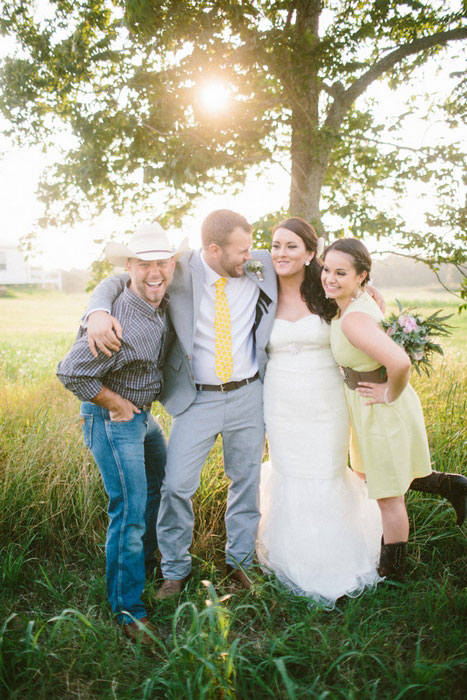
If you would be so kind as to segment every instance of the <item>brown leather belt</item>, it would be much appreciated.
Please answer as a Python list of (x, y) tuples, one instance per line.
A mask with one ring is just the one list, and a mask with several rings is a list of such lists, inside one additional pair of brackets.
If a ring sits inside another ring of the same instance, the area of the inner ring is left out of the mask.
[(258, 371), (254, 376), (249, 378), (238, 381), (232, 381), (224, 384), (216, 385), (200, 384), (196, 384), (197, 390), (204, 391), (215, 391), (228, 392), (239, 388), (243, 386), (251, 383), (255, 381), (260, 377)]
[(382, 366), (374, 370), (365, 372), (360, 372), (347, 367), (340, 366), (341, 373), (343, 374), (345, 384), (349, 389), (354, 390), (358, 387), (359, 382), (368, 382), (381, 384), (387, 382), (387, 375), (385, 367)]

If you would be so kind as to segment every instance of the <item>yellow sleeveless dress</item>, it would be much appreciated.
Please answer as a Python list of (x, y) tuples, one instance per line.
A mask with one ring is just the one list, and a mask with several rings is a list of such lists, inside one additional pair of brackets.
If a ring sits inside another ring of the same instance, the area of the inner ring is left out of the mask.
[[(426, 476), (431, 473), (430, 456), (422, 409), (419, 398), (409, 383), (400, 396), (391, 406), (381, 403), (366, 405), (366, 399), (346, 386), (344, 388), (351, 421), (350, 457), (353, 469), (366, 474), (369, 498), (383, 498), (403, 495), (414, 478)], [(349, 367), (357, 371), (371, 371), (380, 366), (377, 362), (350, 343), (344, 334), (341, 327), (343, 318), (353, 312), (366, 313), (379, 323), (383, 316), (378, 306), (368, 294), (364, 293), (350, 304), (340, 318), (334, 319), (331, 323), (331, 349), (336, 362), (343, 367)]]

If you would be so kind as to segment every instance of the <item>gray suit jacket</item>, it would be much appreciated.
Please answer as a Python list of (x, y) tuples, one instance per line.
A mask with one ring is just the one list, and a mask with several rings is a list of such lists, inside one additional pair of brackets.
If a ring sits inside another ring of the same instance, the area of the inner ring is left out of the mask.
[[(164, 369), (164, 388), (160, 398), (167, 411), (173, 415), (178, 415), (190, 406), (196, 395), (196, 390), (191, 359), (194, 339), (194, 334), (204, 282), (204, 272), (199, 251), (190, 251), (176, 265), (173, 281), (169, 289), (170, 301), (168, 307), (169, 316), (176, 334), (176, 338), (166, 358)], [(269, 251), (252, 251), (252, 258), (263, 263), (263, 281), (260, 281), (255, 273), (245, 270), (245, 274), (258, 285), (260, 292), (256, 309), (256, 318), (253, 330), (260, 376), (263, 380), (267, 361), (266, 348), (271, 332), (277, 304), (277, 286), (276, 277)], [(87, 313), (98, 308), (110, 310), (112, 301), (122, 289), (128, 275), (122, 275), (104, 280), (94, 291), (89, 302)]]

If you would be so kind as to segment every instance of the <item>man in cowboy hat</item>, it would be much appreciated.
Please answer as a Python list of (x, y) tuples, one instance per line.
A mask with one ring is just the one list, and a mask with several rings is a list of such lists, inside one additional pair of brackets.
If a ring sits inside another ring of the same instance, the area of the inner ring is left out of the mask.
[(85, 444), (89, 447), (99, 468), (109, 500), (109, 523), (106, 545), (106, 572), (108, 596), (112, 609), (128, 637), (150, 643), (150, 637), (141, 625), (151, 629), (141, 597), (145, 581), (145, 568), (154, 568), (154, 553), (157, 546), (156, 526), (166, 459), (166, 440), (160, 427), (151, 414), (151, 404), (157, 400), (162, 389), (162, 367), (172, 334), (166, 314), (167, 291), (173, 277), (176, 262), (184, 252), (184, 244), (174, 251), (164, 230), (158, 223), (145, 223), (138, 228), (127, 246), (111, 242), (106, 248), (106, 257), (116, 266), (126, 266), (130, 279), (113, 304), (112, 313), (118, 320), (124, 332), (121, 351), (111, 357), (100, 352), (96, 358), (89, 350), (86, 330), (81, 328), (78, 337), (67, 355), (58, 365), (57, 376), (81, 401), (81, 419)]

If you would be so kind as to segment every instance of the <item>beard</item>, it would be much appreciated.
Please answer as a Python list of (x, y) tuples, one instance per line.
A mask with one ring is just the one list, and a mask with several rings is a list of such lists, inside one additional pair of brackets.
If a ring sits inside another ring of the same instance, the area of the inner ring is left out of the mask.
[(227, 275), (233, 278), (237, 278), (243, 276), (244, 272), (243, 267), (243, 263), (234, 264), (234, 262), (223, 252), (219, 260), (220, 264)]

